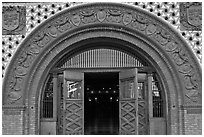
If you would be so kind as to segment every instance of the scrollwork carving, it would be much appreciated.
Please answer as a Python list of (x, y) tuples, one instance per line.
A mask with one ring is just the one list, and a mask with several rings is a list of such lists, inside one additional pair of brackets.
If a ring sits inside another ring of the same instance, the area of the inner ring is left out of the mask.
[(15, 74), (18, 76), (22, 76), (26, 75), (27, 71), (26, 68), (25, 68), (21, 66), (17, 66), (15, 70)]
[(173, 41), (170, 41), (166, 44), (165, 49), (167, 52), (171, 52), (175, 51), (178, 47), (178, 45), (175, 41), (171, 40)]
[(191, 101), (196, 103), (200, 100), (198, 99), (201, 95), (202, 96), (200, 92), (197, 90), (191, 90), (187, 93), (186, 94), (185, 96), (191, 100)]
[(108, 12), (108, 14), (107, 21), (113, 23), (120, 23), (122, 20), (122, 12), (120, 10), (114, 9), (110, 9)]
[(163, 46), (167, 44), (170, 40), (170, 34), (169, 34), (164, 30), (158, 27), (157, 28), (157, 29), (155, 33), (154, 38)]
[(65, 17), (62, 17), (55, 22), (57, 23), (55, 23), (58, 30), (59, 31), (62, 33), (70, 29), (71, 27), (72, 29), (72, 25), (69, 19)]
[(11, 85), (11, 89), (13, 89), (13, 93), (15, 91), (20, 91), (21, 90), (22, 82), (23, 81), (21, 77), (16, 77), (15, 82), (15, 84), (14, 82), (12, 87)]
[(29, 45), (27, 49), (27, 52), (31, 54), (38, 54), (40, 52), (40, 48), (38, 47), (36, 43), (33, 43)]
[(7, 94), (8, 98), (7, 103), (11, 104), (20, 99), (22, 97), (21, 93), (22, 95), (21, 90), (22, 83), (23, 81), (22, 76), (17, 76), (19, 75), (23, 75), (20, 73), (25, 73), (23, 72), (17, 72), (17, 75), (15, 71), (14, 70), (15, 74), (13, 75), (15, 75), (12, 79), (10, 83), (10, 85), (9, 90)]
[(142, 16), (138, 14), (135, 14), (135, 16), (132, 21), (131, 26), (136, 29), (142, 31), (144, 31), (146, 29), (148, 21), (147, 23), (147, 21), (144, 17), (140, 17)]
[(52, 25), (48, 27), (47, 30), (49, 35), (56, 38), (58, 36), (58, 32), (59, 33), (57, 28), (55, 28), (57, 27)]
[(185, 60), (184, 60), (180, 57), (179, 53), (174, 53), (173, 52), (172, 57), (177, 65), (182, 65), (184, 62), (185, 64)]
[(40, 31), (34, 36), (33, 41), (39, 41), (43, 39), (41, 38), (43, 38), (45, 34), (44, 31), (41, 31), (40, 33)]
[(180, 66), (179, 67), (179, 72), (184, 74), (188, 74), (192, 71), (192, 67), (189, 63), (185, 63)]
[(25, 60), (22, 64), (24, 67), (28, 68), (32, 62), (34, 58), (32, 55), (27, 54), (27, 56)]
[(183, 51), (185, 50), (180, 48), (180, 51), (178, 52), (180, 56), (184, 61), (188, 61), (188, 57), (185, 51)]
[(106, 6), (95, 7), (78, 9), (73, 12), (63, 14), (56, 18), (52, 20), (52, 23), (44, 25), (35, 35), (31, 36), (30, 35), (31, 39), (27, 45), (22, 51), (16, 60), (17, 60), (17, 64), (13, 73), (12, 80), (10, 78), (10, 88), (7, 93), (9, 99), (13, 100), (17, 100), (21, 98), (21, 86), (25, 76), (29, 70), (29, 68), (35, 59), (45, 46), (70, 30), (87, 24), (94, 23), (100, 23), (100, 25), (103, 23), (113, 23), (121, 25), (121, 27), (125, 27), (136, 30), (150, 38), (153, 41), (157, 42), (159, 46), (161, 46), (168, 55), (172, 58), (172, 62), (174, 62), (181, 77), (183, 77), (184, 84), (187, 91), (186, 94), (190, 99), (193, 95), (192, 100), (197, 100), (195, 95), (199, 95), (198, 89), (198, 81), (196, 75), (195, 69), (189, 56), (187, 50), (186, 52), (180, 43), (179, 43), (177, 38), (170, 32), (162, 26), (161, 22), (157, 21), (146, 14), (134, 10), (128, 9), (127, 11), (124, 7), (110, 6), (106, 5)]
[(192, 79), (192, 77), (188, 75), (184, 76), (184, 81), (186, 89), (190, 90), (193, 89), (197, 88), (197, 82), (193, 82)]
[(94, 23), (96, 20), (96, 14), (94, 10), (89, 10), (81, 12), (82, 18), (83, 19), (81, 19), (83, 23), (87, 24), (90, 23)]
[(141, 14), (136, 14), (136, 17), (137, 21), (143, 24), (148, 24), (149, 20), (146, 18), (147, 17)]
[[(32, 62), (33, 58), (32, 55), (33, 57), (33, 55), (26, 51), (22, 53), (18, 61), (19, 64), (24, 67), (28, 68)], [(18, 66), (17, 65), (17, 67), (18, 67)]]
[(8, 99), (7, 103), (9, 104), (13, 104), (14, 103), (21, 98), (22, 98), (22, 94), (21, 96), (20, 92), (12, 91), (14, 92), (9, 92), (7, 95)]
[(38, 46), (42, 48), (43, 47), (46, 45), (48, 45), (46, 44), (50, 41), (50, 37), (49, 37), (46, 35), (45, 35), (42, 40), (38, 41), (37, 44)]

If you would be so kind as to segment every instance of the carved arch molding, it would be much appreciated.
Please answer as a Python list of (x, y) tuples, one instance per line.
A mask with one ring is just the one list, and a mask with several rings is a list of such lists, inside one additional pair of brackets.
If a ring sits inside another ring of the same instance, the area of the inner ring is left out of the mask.
[(116, 27), (119, 34), (125, 31), (136, 37), (139, 36), (155, 45), (158, 53), (168, 58), (168, 63), (170, 63), (172, 68), (177, 70), (175, 73), (179, 75), (179, 80), (181, 83), (182, 95), (183, 104), (191, 106), (201, 106), (201, 96), (202, 80), (201, 67), (190, 48), (189, 48), (187, 44), (176, 31), (167, 24), (153, 15), (135, 7), (122, 4), (106, 3), (94, 3), (92, 4), (85, 4), (68, 9), (50, 18), (39, 26), (25, 39), (16, 52), (7, 69), (3, 85), (3, 105), (21, 105), (25, 104), (25, 101), (28, 96), (31, 86), (26, 86), (33, 82), (29, 81), (29, 77), (33, 76), (37, 62), (39, 59), (43, 60), (42, 57), (45, 52), (54, 45), (66, 39), (66, 36), (84, 29), (97, 27), (100, 28), (108, 28), (113, 31)]

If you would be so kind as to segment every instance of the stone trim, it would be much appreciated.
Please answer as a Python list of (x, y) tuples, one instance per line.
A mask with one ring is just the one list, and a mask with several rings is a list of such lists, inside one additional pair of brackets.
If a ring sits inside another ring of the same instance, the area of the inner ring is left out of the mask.
[(200, 109), (202, 108), (198, 109), (192, 108), (194, 109), (187, 109), (187, 114), (202, 114), (202, 109)]
[(11, 109), (15, 110), (13, 109), (20, 110), (25, 110), (26, 108), (26, 106), (22, 105), (24, 106), (16, 105), (3, 105), (2, 108), (4, 110)]

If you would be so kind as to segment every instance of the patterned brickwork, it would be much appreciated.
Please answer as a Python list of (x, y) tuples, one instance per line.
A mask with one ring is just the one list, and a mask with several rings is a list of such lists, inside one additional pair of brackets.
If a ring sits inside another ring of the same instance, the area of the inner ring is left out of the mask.
[(184, 110), (184, 115), (185, 123), (184, 121), (185, 129), (185, 134), (188, 135), (201, 135), (202, 133), (202, 115), (200, 113), (196, 114), (195, 115), (196, 110), (193, 110), (194, 113), (190, 113), (190, 115), (187, 110)]
[[(3, 35), (2, 38), (2, 77), (3, 77), (8, 64), (13, 55), (18, 47), (30, 32), (43, 22), (54, 15), (68, 8), (79, 5), (84, 3), (80, 2), (58, 3), (50, 3), (46, 2), (48, 3), (3, 3), (3, 6), (26, 6), (26, 33), (21, 35)], [(202, 62), (202, 31), (182, 31), (180, 30), (179, 11), (179, 3), (171, 2), (127, 2), (123, 4), (126, 4), (140, 8), (147, 11), (164, 20), (169, 23), (169, 25), (179, 31), (179, 32), (187, 42), (197, 57), (200, 63)]]
[[(19, 135), (23, 134), (23, 111), (17, 110), (9, 110), (11, 109), (2, 111), (2, 118), (4, 122), (2, 124), (2, 130), (3, 128), (2, 133), (4, 135), (9, 135), (13, 134), (14, 135)], [(4, 128), (5, 127), (7, 128)]]

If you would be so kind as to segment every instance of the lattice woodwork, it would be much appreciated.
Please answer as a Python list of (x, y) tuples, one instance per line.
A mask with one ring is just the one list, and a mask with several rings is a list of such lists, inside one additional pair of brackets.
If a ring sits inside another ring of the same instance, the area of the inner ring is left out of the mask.
[(63, 107), (63, 100), (60, 101), (60, 106), (58, 114), (59, 114), (58, 121), (58, 133), (59, 135), (63, 135), (63, 121), (64, 117), (63, 112), (64, 112)]
[(136, 121), (137, 123), (136, 118), (136, 108), (135, 101), (133, 100), (129, 100), (131, 101), (124, 100), (126, 101), (120, 101), (120, 114), (121, 112), (120, 117), (120, 135), (132, 135), (136, 134), (136, 124), (137, 126)]
[(65, 106), (65, 112), (64, 123), (65, 121), (64, 126), (65, 134), (68, 135), (78, 135), (83, 134), (83, 104), (82, 100), (78, 101), (66, 101)]
[(141, 100), (139, 101), (138, 102), (138, 131), (139, 135), (147, 135), (148, 133), (148, 129), (147, 118), (146, 109), (147, 109), (145, 100)]

